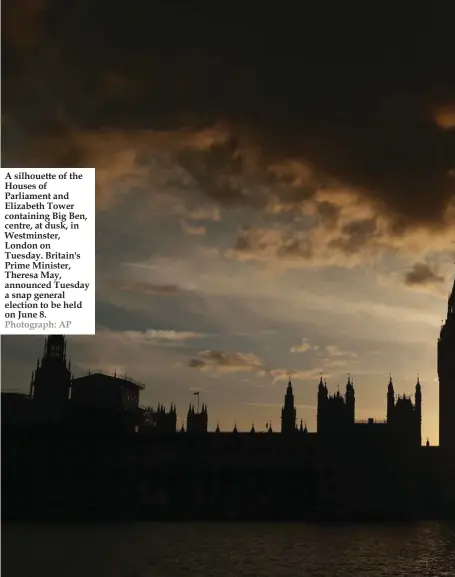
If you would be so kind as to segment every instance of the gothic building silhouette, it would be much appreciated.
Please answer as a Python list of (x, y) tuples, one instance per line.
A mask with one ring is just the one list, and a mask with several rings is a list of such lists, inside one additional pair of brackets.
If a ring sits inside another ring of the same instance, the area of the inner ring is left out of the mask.
[[(155, 410), (151, 407), (140, 408), (139, 395), (144, 386), (130, 378), (98, 372), (75, 379), (71, 372), (71, 364), (67, 359), (66, 338), (61, 335), (52, 335), (46, 338), (43, 355), (32, 374), (28, 407), (26, 412), (54, 422), (65, 418), (70, 407), (71, 411), (90, 408), (103, 409), (114, 419), (121, 415), (130, 415), (126, 422), (137, 431), (164, 434), (173, 434), (177, 432), (177, 408), (172, 402), (168, 412), (160, 403)], [(281, 413), (281, 433), (274, 433), (271, 422), (266, 425), (266, 432), (274, 436), (301, 433), (324, 440), (346, 437), (350, 442), (360, 439), (368, 439), (380, 444), (386, 442), (410, 447), (422, 445), (421, 427), (422, 417), (422, 387), (418, 376), (413, 395), (396, 395), (392, 375), (389, 380), (386, 393), (386, 412), (384, 421), (373, 420), (355, 421), (355, 395), (354, 382), (349, 374), (344, 392), (329, 393), (328, 385), (321, 375), (317, 390), (317, 431), (309, 434), (301, 419), (299, 427), (292, 382), (288, 381)], [(453, 418), (453, 408), (455, 404), (455, 281), (448, 300), (447, 316), (442, 326), (438, 341), (439, 413), (439, 445), (443, 450), (455, 452), (455, 422)], [(189, 434), (208, 434), (208, 410), (204, 401), (199, 410), (199, 395), (198, 405), (190, 404), (186, 417), (186, 430), (183, 424), (179, 432)], [(17, 401), (17, 392), (10, 404), (16, 413), (25, 411), (25, 404)], [(218, 424), (215, 433), (230, 434), (238, 433), (236, 425), (229, 433), (221, 433)], [(249, 434), (257, 433), (253, 425)], [(8, 402), (7, 394), (3, 394), (3, 401)]]
[(455, 452), (455, 421), (454, 417), (455, 397), (455, 279), (454, 284), (448, 300), (448, 305), (446, 319), (442, 326), (438, 343), (438, 362), (437, 366), (439, 381), (439, 446), (443, 449)]
[(344, 397), (340, 394), (339, 388), (336, 394), (330, 395), (328, 391), (327, 383), (323, 381), (322, 374), (318, 387), (317, 420), (317, 432), (322, 435), (333, 434), (338, 434), (343, 432), (347, 432), (354, 426), (355, 412), (355, 395), (353, 385), (349, 376), (346, 388), (346, 393)]
[(296, 428), (296, 409), (294, 405), (294, 398), (291, 381), (289, 380), (288, 386), (286, 392), (284, 405), (281, 412), (281, 432), (285, 434), (288, 433), (294, 432)]
[[(386, 410), (385, 419), (381, 421), (370, 418), (365, 421), (355, 421), (355, 392), (353, 379), (348, 375), (344, 393), (340, 393), (339, 386), (335, 393), (330, 394), (327, 383), (321, 376), (317, 389), (317, 428), (316, 435), (321, 439), (329, 441), (335, 438), (349, 437), (352, 442), (360, 438), (372, 440), (377, 444), (389, 443), (411, 447), (421, 446), (422, 442), (421, 428), (422, 420), (422, 387), (418, 376), (413, 395), (397, 395), (391, 375), (386, 390)], [(453, 422), (451, 407), (455, 406), (455, 282), (449, 297), (447, 317), (442, 327), (438, 345), (438, 369), (440, 393), (440, 446), (455, 453), (455, 426)], [(291, 380), (289, 379), (281, 412), (281, 434), (309, 433), (301, 419), (298, 427), (294, 394)], [(207, 433), (207, 407), (204, 403), (200, 412), (191, 405), (188, 412), (186, 433)], [(266, 425), (266, 433), (273, 433), (271, 422)], [(225, 434), (238, 433), (236, 425), (233, 431)], [(221, 433), (218, 423), (215, 433)], [(255, 433), (254, 424), (249, 434)], [(186, 431), (182, 425), (181, 432)], [(314, 436), (315, 432), (308, 435)]]
[(41, 361), (38, 358), (36, 368), (32, 373), (30, 388), (30, 396), (38, 410), (41, 416), (46, 416), (50, 419), (57, 419), (62, 417), (66, 408), (70, 392), (71, 382), (73, 378), (71, 371), (71, 363), (66, 360), (66, 340), (64, 336), (60, 335), (51, 335), (45, 339), (44, 351)]
[(185, 423), (177, 432), (177, 406), (140, 407), (139, 399), (143, 386), (127, 377), (96, 372), (74, 379), (66, 354), (66, 339), (60, 335), (49, 336), (32, 376), (30, 396), (2, 393), (2, 449), (6, 454), (1, 484), (8, 516), (13, 519), (83, 518), (119, 519), (158, 520), (235, 519), (256, 520), (352, 520), (455, 519), (455, 419), (455, 282), (438, 343), (438, 369), (440, 393), (440, 447), (421, 447), (421, 425), (424, 390), (418, 377), (412, 395), (397, 395), (393, 377), (384, 380), (384, 420), (356, 420), (354, 382), (350, 374), (345, 384), (331, 391), (323, 376), (314, 385), (317, 419), (316, 431), (310, 431), (298, 416), (292, 382), (288, 381), (281, 411), (281, 430), (274, 430), (270, 421), (262, 428), (239, 431), (236, 424), (228, 430), (209, 432), (207, 403), (190, 404)]
[[(335, 394), (330, 395), (328, 390), (327, 382), (321, 377), (318, 387), (317, 418), (317, 435), (326, 440), (348, 436), (352, 439), (368, 431), (369, 435), (386, 442), (397, 442), (410, 446), (421, 446), (421, 435), (422, 395), (420, 382), (418, 378), (415, 388), (415, 400), (414, 404), (410, 395), (395, 396), (392, 377), (390, 377), (387, 392), (387, 418), (381, 422), (371, 418), (366, 421), (355, 421), (355, 390), (350, 375), (347, 382), (345, 395), (340, 394), (339, 387)], [(282, 433), (304, 432), (302, 420), (298, 429), (296, 425), (296, 410), (291, 380), (289, 380), (285, 397), (285, 403), (282, 409)]]
[(144, 417), (140, 429), (141, 432), (152, 432), (156, 430), (165, 433), (173, 433), (176, 431), (177, 419), (177, 413), (175, 405), (171, 403), (169, 410), (167, 411), (165, 407), (160, 402), (155, 410), (153, 407), (145, 407), (143, 410), (143, 415)]
[(189, 409), (187, 415), (187, 433), (207, 433), (208, 429), (208, 414), (207, 405), (203, 403), (200, 410), (195, 409), (193, 404), (190, 404)]

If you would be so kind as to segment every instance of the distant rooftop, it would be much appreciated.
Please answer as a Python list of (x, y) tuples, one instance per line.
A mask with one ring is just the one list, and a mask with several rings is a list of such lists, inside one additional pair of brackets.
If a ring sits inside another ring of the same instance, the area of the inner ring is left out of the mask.
[(368, 418), (368, 419), (355, 420), (355, 424), (387, 424), (387, 420), (380, 420), (372, 418)]
[(123, 381), (127, 383), (135, 386), (142, 391), (145, 387), (145, 384), (135, 380), (126, 374), (122, 375), (115, 373), (117, 372), (111, 373), (101, 370), (96, 370), (94, 371), (90, 371), (86, 374), (80, 377), (74, 378), (75, 381), (82, 378), (86, 378), (89, 376), (102, 375), (111, 379), (115, 379), (118, 381)]
[(2, 389), (1, 392), (2, 395), (6, 395), (12, 397), (18, 397), (29, 398), (29, 393), (26, 392), (13, 389)]

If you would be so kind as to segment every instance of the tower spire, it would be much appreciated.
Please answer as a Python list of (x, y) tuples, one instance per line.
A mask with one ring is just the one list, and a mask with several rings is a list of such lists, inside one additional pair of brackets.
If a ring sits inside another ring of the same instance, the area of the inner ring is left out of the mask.
[(320, 390), (318, 391), (322, 391), (324, 387), (323, 377), (322, 373), (321, 373), (319, 385), (318, 389)]
[(296, 428), (296, 409), (294, 401), (294, 396), (292, 388), (292, 384), (289, 376), (289, 380), (285, 396), (284, 406), (282, 407), (281, 418), (281, 433), (287, 433), (294, 432)]
[(453, 354), (455, 343), (455, 279), (448, 299), (447, 312), (447, 317), (442, 325), (440, 335), (438, 342), (438, 366), (439, 388), (439, 444), (442, 450), (446, 451), (448, 450), (455, 453), (455, 429), (453, 417), (453, 408), (455, 405), (455, 390), (454, 386), (455, 378), (455, 358)]
[(66, 358), (66, 340), (64, 335), (49, 335), (45, 340), (44, 351), (41, 360), (38, 358), (36, 368), (32, 375), (32, 380), (30, 389), (32, 397), (42, 414), (49, 415), (53, 418), (57, 415), (62, 418), (68, 402), (72, 376)]
[(448, 301), (448, 316), (453, 315), (455, 315), (455, 276), (454, 279), (452, 288)]

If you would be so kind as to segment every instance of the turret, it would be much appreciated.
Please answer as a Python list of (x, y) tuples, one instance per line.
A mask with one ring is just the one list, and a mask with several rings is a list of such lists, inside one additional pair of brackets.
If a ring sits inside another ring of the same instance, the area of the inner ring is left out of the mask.
[(355, 418), (355, 393), (353, 383), (349, 374), (348, 375), (348, 379), (346, 387), (346, 391), (345, 398), (347, 410), (347, 417), (350, 423), (354, 424)]
[(207, 405), (203, 403), (199, 412), (196, 412), (193, 404), (190, 404), (187, 416), (187, 433), (206, 433), (208, 426), (208, 414)]
[(327, 390), (326, 386), (324, 384), (323, 380), (322, 375), (321, 375), (318, 387), (318, 396), (323, 397), (324, 397)]
[(392, 378), (391, 375), (390, 375), (387, 393), (387, 423), (391, 423), (393, 419), (393, 412), (395, 401), (395, 396)]
[(36, 368), (33, 374), (30, 389), (31, 396), (34, 403), (34, 408), (37, 414), (47, 420), (60, 420), (64, 416), (70, 396), (71, 376), (66, 357), (66, 338), (62, 335), (51, 335), (45, 339), (43, 356), (41, 362), (38, 358)]
[(455, 453), (455, 424), (453, 416), (455, 405), (455, 280), (452, 289), (448, 299), (447, 310), (447, 317), (441, 329), (440, 336), (438, 343), (438, 366), (439, 388), (439, 443), (441, 448), (446, 451)]
[(422, 394), (420, 382), (418, 375), (415, 390), (415, 405), (416, 421), (417, 435), (418, 443), (420, 446), (422, 442), (421, 435), (422, 409)]
[(449, 295), (448, 302), (447, 317), (449, 317), (453, 315), (455, 315), (455, 277), (454, 280), (451, 292)]
[(294, 397), (293, 393), (291, 380), (289, 379), (288, 385), (286, 390), (284, 406), (282, 407), (281, 418), (282, 422), (281, 427), (281, 432), (287, 434), (291, 433), (295, 433), (296, 427), (296, 409), (294, 403)]
[(317, 409), (317, 431), (319, 434), (323, 430), (325, 425), (327, 425), (327, 414), (326, 409), (328, 398), (328, 393), (327, 384), (323, 381), (322, 374), (318, 386)]

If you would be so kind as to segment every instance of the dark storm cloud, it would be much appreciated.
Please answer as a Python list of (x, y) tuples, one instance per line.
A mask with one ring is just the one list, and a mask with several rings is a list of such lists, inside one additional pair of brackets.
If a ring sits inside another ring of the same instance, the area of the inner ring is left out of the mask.
[[(257, 4), (231, 2), (223, 6), (192, 2), (125, 2), (118, 0), (19, 1), (10, 0), (3, 2), (6, 18), (3, 108), (6, 120), (3, 138), (4, 154), (12, 162), (25, 153), (25, 141), (37, 135), (52, 134), (58, 143), (48, 150), (49, 164), (77, 164), (89, 161), (84, 153), (84, 141), (72, 138), (73, 132), (95, 131), (108, 126), (112, 131), (199, 129), (222, 121), (231, 136), (229, 143), (210, 147), (208, 152), (182, 153), (181, 161), (211, 196), (227, 204), (258, 204), (250, 182), (237, 179), (251, 160), (250, 151), (258, 151), (255, 160), (265, 166), (291, 159), (308, 163), (315, 172), (361, 190), (382, 205), (383, 209), (408, 224), (439, 225), (455, 186), (449, 175), (455, 164), (455, 137), (450, 115), (455, 99), (454, 38), (451, 28), (452, 18), (438, 7), (406, 10), (395, 7), (392, 14), (359, 8), (351, 14), (345, 5), (309, 9), (301, 3)], [(21, 40), (30, 30), (29, 43)], [(304, 186), (298, 194), (308, 195)]]
[(342, 231), (343, 235), (339, 238), (330, 242), (329, 245), (338, 248), (347, 253), (357, 253), (377, 234), (377, 223), (376, 219), (372, 218), (371, 219), (355, 220), (343, 226)]
[(405, 284), (409, 286), (424, 286), (434, 284), (439, 284), (445, 281), (444, 277), (439, 275), (426, 263), (420, 262), (415, 263), (412, 269), (406, 273), (405, 278)]

